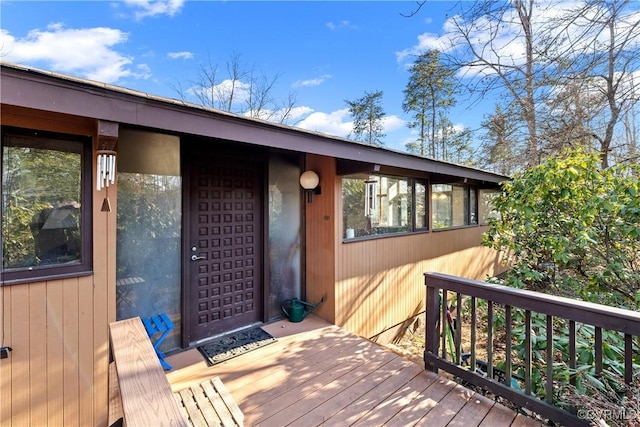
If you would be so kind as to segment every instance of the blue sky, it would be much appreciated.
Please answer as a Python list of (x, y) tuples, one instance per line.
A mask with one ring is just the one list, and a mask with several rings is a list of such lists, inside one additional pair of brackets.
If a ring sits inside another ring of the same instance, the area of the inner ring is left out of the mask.
[[(400, 58), (403, 52), (417, 52), (420, 37), (426, 33), (436, 34), (441, 31), (447, 13), (456, 3), (444, 1), (432, 1), (411, 19), (401, 16), (414, 10), (415, 2), (310, 1), (156, 1), (20, 1), (2, 0), (0, 4), (1, 40), (0, 50), (4, 60), (110, 83), (162, 96), (179, 97), (174, 87), (178, 81), (184, 88), (197, 79), (201, 66), (210, 62), (223, 66), (235, 54), (246, 64), (272, 77), (279, 75), (275, 95), (283, 99), (294, 92), (299, 113), (298, 126), (345, 137), (351, 131), (351, 121), (344, 99), (354, 100), (363, 96), (366, 91), (382, 90), (385, 115), (386, 147), (403, 150), (406, 142), (412, 139), (411, 132), (406, 126), (407, 117), (402, 111), (403, 90), (408, 79), (407, 66), (411, 61), (411, 55)], [(482, 112), (466, 110), (462, 104), (451, 113), (453, 123), (476, 127), (482, 118)]]
[[(408, 67), (419, 54), (429, 49), (458, 49), (455, 40), (451, 43), (451, 17), (458, 2), (429, 0), (414, 17), (403, 17), (416, 10), (416, 1), (235, 1), (137, 0), (105, 1), (34, 1), (0, 0), (0, 59), (117, 85), (157, 95), (178, 98), (177, 85), (186, 95), (203, 68), (212, 63), (222, 69), (233, 56), (238, 56), (246, 69), (250, 68), (271, 78), (278, 76), (272, 95), (283, 101), (292, 93), (296, 98), (295, 125), (311, 130), (347, 137), (353, 126), (344, 100), (356, 100), (368, 92), (383, 91), (385, 145), (393, 149), (404, 150), (405, 144), (416, 139), (405, 123), (411, 118), (402, 112), (403, 91), (409, 78)], [(479, 102), (470, 102), (463, 93), (448, 117), (458, 128), (479, 129), (484, 116), (494, 110), (494, 100), (486, 98)], [(524, 50), (517, 26), (501, 25), (496, 51), (504, 63), (522, 64)], [(581, 2), (581, 0), (539, 0), (535, 16), (543, 20)], [(640, 2), (633, 2), (626, 26), (640, 19)], [(472, 38), (481, 41), (487, 34), (478, 31)], [(193, 96), (187, 101), (198, 102)]]

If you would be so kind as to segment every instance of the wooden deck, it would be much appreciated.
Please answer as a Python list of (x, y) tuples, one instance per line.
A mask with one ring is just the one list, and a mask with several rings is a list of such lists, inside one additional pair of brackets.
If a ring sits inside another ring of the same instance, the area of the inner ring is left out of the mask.
[(175, 367), (167, 376), (175, 392), (213, 376), (219, 376), (244, 413), (246, 426), (346, 426), (350, 425), (371, 426), (457, 426), (472, 427), (541, 426), (539, 422), (534, 421), (444, 378), (426, 371), (419, 365), (381, 346), (356, 336), (311, 315), (300, 323), (292, 323), (286, 320), (263, 326), (279, 341), (209, 368), (197, 349), (171, 356), (166, 360)]

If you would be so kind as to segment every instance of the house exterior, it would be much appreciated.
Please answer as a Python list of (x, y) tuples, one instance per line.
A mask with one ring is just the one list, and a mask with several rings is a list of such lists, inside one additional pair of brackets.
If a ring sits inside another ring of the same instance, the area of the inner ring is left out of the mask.
[[(489, 201), (504, 176), (205, 108), (165, 98), (4, 62), (0, 70), (0, 121), (2, 128), (2, 236), (3, 258), (0, 287), (1, 346), (13, 349), (0, 362), (0, 425), (107, 425), (108, 323), (118, 319), (167, 313), (176, 326), (162, 346), (168, 352), (189, 348), (213, 336), (282, 317), (282, 304), (294, 297), (318, 304), (315, 314), (363, 337), (388, 340), (399, 325), (424, 311), (424, 271), (436, 271), (480, 280), (501, 271), (496, 252), (479, 245), (490, 210)], [(320, 181), (309, 190), (301, 188), (300, 176), (312, 170)]]

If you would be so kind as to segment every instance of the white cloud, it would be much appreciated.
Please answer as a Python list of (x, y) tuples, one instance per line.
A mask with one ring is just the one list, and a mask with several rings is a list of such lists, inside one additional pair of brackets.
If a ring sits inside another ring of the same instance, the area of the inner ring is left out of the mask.
[(159, 15), (164, 15), (173, 16), (180, 11), (186, 0), (125, 0), (125, 4), (128, 6), (136, 9), (135, 14), (136, 20), (140, 20), (146, 17), (153, 17)]
[(422, 53), (429, 50), (438, 50), (443, 52), (448, 50), (449, 40), (450, 35), (446, 34), (439, 36), (433, 33), (425, 33), (418, 36), (418, 43), (415, 45), (396, 53), (397, 62), (404, 62), (418, 56)]
[(384, 130), (382, 131), (385, 133), (392, 132), (401, 128), (405, 127), (406, 122), (397, 116), (392, 115), (390, 116), (385, 116), (382, 121)]
[(306, 106), (300, 106), (292, 108), (289, 114), (289, 120), (287, 121), (294, 122), (314, 112), (315, 111), (311, 108)]
[(330, 21), (325, 24), (329, 29), (334, 30), (340, 29), (343, 28), (350, 28), (354, 29), (357, 28), (356, 25), (352, 24), (350, 21), (346, 20), (341, 20), (343, 21), (336, 22)]
[[(326, 134), (347, 138), (353, 129), (353, 124), (352, 117), (348, 109), (347, 108), (328, 113), (314, 111), (310, 114), (305, 118), (296, 124), (297, 127)], [(385, 116), (382, 121), (383, 123), (383, 133), (387, 134), (405, 126), (405, 122), (397, 116), (393, 115), (391, 116)]]
[(342, 109), (329, 113), (313, 112), (295, 126), (309, 130), (336, 136), (345, 137), (352, 131), (352, 122), (349, 120), (351, 116), (348, 109)]
[(127, 42), (128, 34), (119, 30), (103, 27), (72, 29), (68, 29), (59, 23), (48, 25), (46, 30), (35, 29), (31, 31), (23, 38), (16, 38), (5, 30), (0, 30), (0, 57), (7, 61), (21, 63), (42, 64), (49, 69), (107, 83), (113, 83), (124, 77), (145, 77), (149, 74), (147, 70), (141, 74), (129, 69), (134, 59), (116, 52), (112, 47)]
[(228, 100), (231, 93), (233, 92), (233, 101), (231, 111), (235, 111), (244, 110), (244, 103), (248, 100), (250, 85), (241, 81), (236, 80), (226, 79), (218, 84), (210, 87), (192, 86), (187, 92), (199, 98), (208, 99), (213, 107), (226, 110)]
[(194, 56), (192, 52), (184, 51), (180, 51), (182, 52), (170, 52), (167, 54), (169, 58), (174, 59), (193, 59)]
[[(418, 35), (416, 44), (396, 53), (397, 62), (412, 61), (412, 58), (428, 50), (433, 49), (451, 53), (470, 46), (477, 52), (482, 52), (484, 58), (493, 63), (499, 63), (506, 67), (522, 65), (525, 61), (525, 44), (516, 10), (511, 8), (499, 23), (488, 16), (482, 16), (473, 21), (465, 21), (461, 15), (454, 15), (446, 19), (439, 34), (428, 32)], [(560, 25), (549, 29), (549, 23), (554, 22), (556, 18), (565, 17), (572, 11), (584, 6), (584, 0), (542, 0), (534, 4), (532, 24), (534, 36), (538, 34), (543, 27), (550, 31), (550, 37), (558, 42), (554, 47), (557, 51), (574, 52), (579, 48), (588, 46), (606, 48), (608, 33), (595, 27), (592, 35), (584, 31), (588, 26), (584, 19), (577, 19), (565, 27)], [(633, 10), (616, 21), (616, 26), (620, 29), (634, 25), (640, 18), (640, 11)], [(470, 77), (476, 76), (479, 70), (460, 70), (460, 75)], [(638, 49), (640, 45), (640, 38), (636, 37), (629, 47)], [(460, 28), (465, 28), (467, 41), (461, 35)], [(575, 43), (570, 49), (568, 43)], [(577, 45), (581, 41), (583, 46)], [(562, 39), (566, 45), (561, 44)]]
[(325, 74), (325, 75), (318, 77), (314, 79), (302, 80), (295, 81), (292, 85), (292, 87), (296, 88), (297, 87), (303, 87), (318, 86), (323, 83), (328, 79), (332, 77), (331, 75)]
[[(303, 107), (295, 107), (290, 110), (285, 108), (277, 110), (263, 109), (257, 115), (251, 111), (244, 113), (245, 116), (250, 117), (258, 117), (265, 120), (277, 123), (283, 123), (287, 124), (294, 123), (301, 118), (313, 112), (312, 108), (301, 106)], [(288, 116), (285, 118), (285, 114)]]

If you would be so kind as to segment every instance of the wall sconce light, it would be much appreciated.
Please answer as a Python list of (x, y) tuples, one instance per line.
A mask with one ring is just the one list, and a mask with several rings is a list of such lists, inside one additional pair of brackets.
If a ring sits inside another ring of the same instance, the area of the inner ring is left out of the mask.
[(321, 188), (319, 185), (319, 178), (317, 174), (313, 171), (305, 171), (300, 177), (300, 183), (303, 188), (307, 194), (307, 199), (308, 203), (312, 203), (312, 195), (314, 194), (318, 195), (321, 194)]
[(103, 188), (115, 183), (116, 171), (116, 152), (109, 150), (97, 150), (97, 175), (96, 188), (99, 192)]

